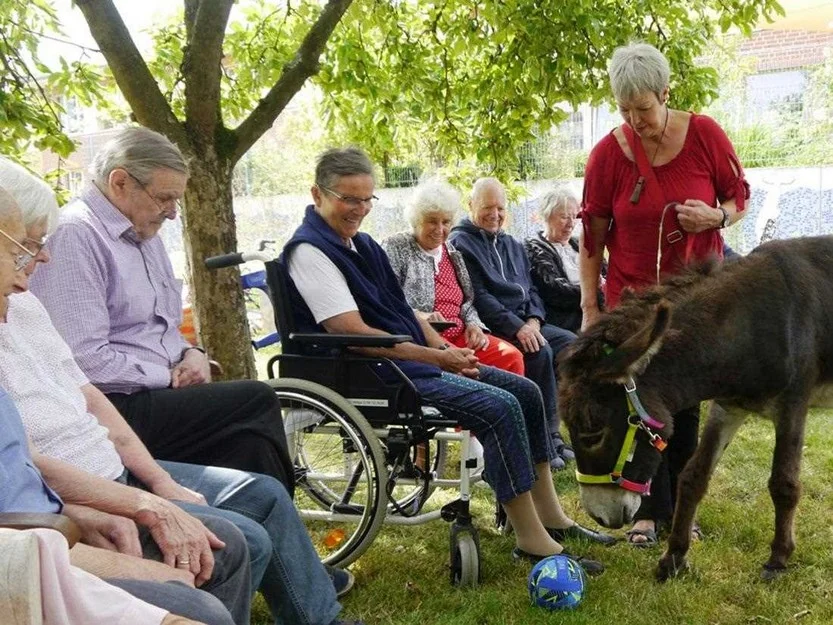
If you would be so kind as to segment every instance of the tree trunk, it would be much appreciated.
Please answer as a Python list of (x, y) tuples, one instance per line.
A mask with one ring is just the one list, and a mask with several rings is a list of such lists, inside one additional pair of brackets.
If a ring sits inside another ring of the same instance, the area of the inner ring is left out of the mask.
[(235, 268), (208, 271), (203, 262), (209, 256), (238, 251), (232, 197), (232, 166), (218, 159), (216, 155), (204, 153), (190, 161), (191, 174), (185, 194), (185, 207), (183, 216), (186, 254), (191, 276), (195, 322), (202, 344), (211, 359), (218, 361), (224, 370), (223, 379), (238, 379), (255, 378), (256, 374), (243, 296), (239, 284), (239, 270)]

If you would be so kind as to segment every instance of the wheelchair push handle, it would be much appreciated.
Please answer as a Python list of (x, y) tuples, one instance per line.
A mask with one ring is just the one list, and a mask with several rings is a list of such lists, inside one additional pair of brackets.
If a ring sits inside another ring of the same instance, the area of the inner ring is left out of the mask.
[(249, 261), (256, 261), (267, 262), (273, 259), (273, 254), (262, 252), (237, 252), (219, 255), (206, 258), (204, 262), (207, 269), (212, 270), (230, 267), (242, 264)]

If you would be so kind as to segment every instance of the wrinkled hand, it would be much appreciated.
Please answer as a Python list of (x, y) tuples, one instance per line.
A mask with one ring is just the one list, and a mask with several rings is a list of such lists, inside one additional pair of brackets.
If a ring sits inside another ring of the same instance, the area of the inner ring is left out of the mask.
[(466, 346), (469, 348), (476, 351), (485, 348), (488, 344), (488, 339), (482, 329), (477, 324), (470, 324), (465, 327)]
[(467, 377), (476, 378), (480, 375), (477, 367), (478, 361), (472, 349), (466, 348), (450, 347), (441, 352), (440, 361), (441, 368), (452, 373), (463, 375)]
[(516, 338), (520, 344), (523, 352), (528, 353), (538, 352), (546, 343), (546, 341), (540, 332), (540, 325), (537, 319), (529, 318), (516, 334)]
[(142, 557), (142, 551), (137, 527), (133, 520), (125, 517), (114, 515), (83, 506), (71, 504), (66, 504), (61, 512), (71, 518), (80, 527), (82, 534), (81, 542), (88, 545), (137, 557)]
[(711, 207), (701, 200), (697, 200), (687, 199), (685, 203), (676, 205), (677, 216), (681, 226), (686, 232), (697, 233), (710, 229), (718, 228), (722, 222), (722, 212), (716, 208)]
[(186, 351), (181, 362), (175, 366), (171, 373), (171, 388), (181, 388), (210, 382), (211, 378), (209, 361), (208, 357), (197, 349), (190, 349)]
[(581, 331), (583, 332), (597, 321), (601, 314), (601, 312), (598, 307), (588, 308), (582, 309), (582, 316)]
[(137, 523), (147, 528), (163, 555), (165, 563), (172, 567), (177, 567), (177, 560), (188, 559), (189, 567), (181, 567), (192, 572), (195, 578), (195, 585), (200, 586), (211, 577), (214, 565), (214, 557), (211, 548), (218, 549), (224, 547), (224, 543), (198, 520), (168, 501), (147, 493), (141, 493), (144, 495), (135, 519)]
[(168, 478), (152, 485), (151, 491), (158, 496), (171, 501), (180, 501), (202, 505), (207, 505), (207, 501), (203, 495), (181, 485), (175, 482), (172, 478)]

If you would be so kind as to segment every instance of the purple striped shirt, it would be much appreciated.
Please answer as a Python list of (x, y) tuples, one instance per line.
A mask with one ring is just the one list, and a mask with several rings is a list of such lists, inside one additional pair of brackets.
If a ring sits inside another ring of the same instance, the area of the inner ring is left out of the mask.
[(46, 246), (51, 256), (51, 262), (40, 266), (31, 278), (30, 287), (48, 311), (53, 323), (72, 350), (75, 360), (91, 382), (104, 392), (131, 393), (143, 389), (165, 388), (170, 385), (171, 369), (180, 361), (183, 350), (189, 346), (179, 331), (182, 316), (181, 281), (175, 278), (164, 244), (159, 236), (143, 241), (136, 239), (131, 222), (92, 184), (62, 210), (59, 226), (49, 238)]

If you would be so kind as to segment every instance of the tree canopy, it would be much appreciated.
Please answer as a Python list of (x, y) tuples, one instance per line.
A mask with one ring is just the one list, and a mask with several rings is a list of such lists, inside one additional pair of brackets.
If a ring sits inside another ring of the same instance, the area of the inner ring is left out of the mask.
[[(252, 361), (236, 272), (207, 275), (201, 260), (236, 248), (232, 193), (232, 168), (264, 133), (310, 78), (322, 89), (324, 116), (333, 138), (363, 146), (385, 164), (420, 149), (435, 163), (475, 162), (504, 176), (512, 175), (518, 146), (564, 119), (571, 107), (583, 102), (597, 103), (607, 96), (606, 64), (614, 48), (637, 38), (656, 44), (666, 53), (672, 66), (672, 97), (676, 107), (696, 107), (716, 94), (718, 72), (696, 62), (717, 32), (735, 28), (747, 33), (763, 18), (782, 11), (776, 0), (656, 0), (650, 3), (599, 0), (299, 0), (235, 2), (231, 0), (185, 0), (178, 18), (154, 33), (154, 53), (144, 58), (112, 0), (75, 0), (136, 122), (168, 135), (191, 159), (193, 171), (186, 195), (184, 222), (201, 333), (205, 346), (224, 363), (232, 378), (253, 375)], [(47, 68), (38, 60), (37, 41), (61, 30), (54, 12), (45, 0), (6, 0), (0, 8), (0, 60), (6, 71), (0, 76), (3, 122), (13, 133), (0, 135), (0, 149), (17, 151), (31, 144), (66, 154), (69, 144), (60, 130), (59, 110), (50, 93), (72, 93), (89, 100), (101, 95), (104, 82), (82, 59)]]

